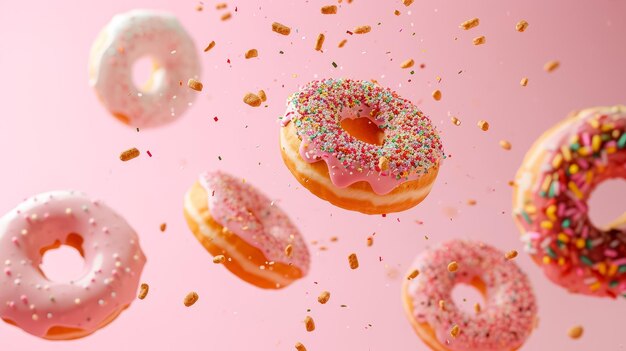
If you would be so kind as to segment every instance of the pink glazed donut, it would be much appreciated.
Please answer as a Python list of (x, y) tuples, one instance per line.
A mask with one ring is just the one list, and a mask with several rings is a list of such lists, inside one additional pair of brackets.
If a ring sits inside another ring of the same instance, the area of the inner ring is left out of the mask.
[[(92, 46), (89, 63), (90, 82), (105, 107), (119, 120), (128, 125), (135, 127), (155, 127), (172, 121), (182, 114), (195, 99), (197, 92), (187, 87), (187, 82), (190, 78), (199, 79), (201, 71), (197, 52), (193, 41), (174, 16), (166, 13), (144, 10), (135, 10), (127, 13), (116, 15), (102, 31)], [(151, 77), (144, 87), (136, 87), (132, 79), (133, 64), (142, 57), (152, 58), (153, 68)]]
[[(408, 317), (419, 337), (434, 350), (441, 351), (506, 351), (517, 350), (526, 340), (536, 324), (537, 305), (529, 280), (513, 261), (506, 260), (503, 252), (485, 244), (461, 240), (453, 240), (444, 243), (419, 255), (410, 271), (418, 270), (419, 274), (415, 278), (405, 280), (403, 288), (403, 300)], [(455, 303), (450, 294), (456, 284), (468, 284), (480, 291), (485, 299), (485, 305), (473, 313), (464, 312)], [(455, 261), (459, 268), (453, 272), (449, 271), (448, 265)]]
[[(97, 201), (92, 201), (83, 194), (71, 191), (55, 191), (37, 195), (28, 199), (0, 219), (0, 314), (4, 321), (18, 327), (31, 334), (45, 339), (64, 340), (79, 338), (90, 334), (112, 321), (133, 301), (146, 259), (138, 243), (138, 236), (125, 220), (108, 207)], [(85, 265), (83, 276), (67, 283), (48, 280), (39, 267), (45, 252), (62, 244), (74, 247), (84, 257)]]

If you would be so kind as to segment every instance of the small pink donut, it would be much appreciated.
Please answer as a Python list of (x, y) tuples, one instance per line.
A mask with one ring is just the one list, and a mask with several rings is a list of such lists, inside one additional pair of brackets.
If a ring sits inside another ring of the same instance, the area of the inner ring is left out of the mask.
[[(195, 99), (198, 93), (186, 86), (189, 79), (199, 79), (201, 71), (198, 55), (192, 39), (173, 15), (156, 11), (134, 10), (127, 13), (116, 15), (101, 32), (92, 47), (89, 62), (90, 83), (105, 106), (119, 121), (134, 127), (155, 127), (172, 121), (181, 115)], [(132, 79), (133, 64), (142, 57), (152, 58), (153, 70), (149, 82), (143, 87), (136, 87)]]
[[(406, 280), (403, 287), (403, 298), (407, 314), (418, 335), (433, 349), (439, 351), (507, 351), (519, 349), (529, 336), (536, 323), (537, 304), (529, 280), (514, 262), (505, 259), (505, 254), (490, 246), (481, 243), (459, 240), (451, 240), (424, 252), (418, 256), (410, 271), (419, 270), (419, 276)], [(483, 294), (485, 303), (477, 313), (468, 313), (460, 310), (451, 297), (451, 293), (456, 284), (467, 284), (473, 286)], [(451, 262), (456, 262), (459, 268), (453, 272), (449, 271), (448, 266)]]
[[(113, 320), (133, 301), (146, 259), (138, 243), (138, 236), (125, 220), (104, 204), (88, 199), (84, 194), (70, 191), (55, 191), (37, 195), (23, 202), (0, 219), (0, 317), (5, 321), (16, 326), (33, 335), (47, 339), (64, 340), (77, 338), (89, 335)], [(62, 244), (73, 246), (83, 256), (85, 263), (83, 276), (67, 283), (48, 280), (39, 267), (46, 250), (57, 247)]]

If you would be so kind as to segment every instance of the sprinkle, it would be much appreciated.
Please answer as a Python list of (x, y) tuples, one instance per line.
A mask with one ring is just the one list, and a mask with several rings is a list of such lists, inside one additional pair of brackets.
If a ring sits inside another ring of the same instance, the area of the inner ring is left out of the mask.
[(486, 37), (484, 36), (480, 36), (473, 39), (473, 44), (476, 45), (480, 45), (485, 44), (486, 40)]
[(249, 59), (251, 58), (258, 57), (258, 53), (257, 49), (251, 49), (247, 51), (246, 51), (245, 55), (245, 59)]
[(216, 45), (215, 41), (211, 41), (208, 45), (204, 50), (204, 52), (208, 52), (210, 50)]
[(295, 345), (296, 350), (299, 351), (307, 351), (306, 347), (303, 344), (299, 342), (298, 341)]
[(403, 0), (403, 4), (408, 7), (409, 6), (415, 1), (413, 0)]
[(343, 48), (347, 42), (347, 39), (344, 39), (340, 41), (338, 45), (339, 48)]
[(293, 248), (291, 244), (289, 244), (285, 247), (284, 252), (287, 257), (291, 257), (293, 250)]
[(459, 126), (461, 125), (461, 121), (456, 117), (452, 116), (454, 117), (451, 117), (451, 121), (455, 126)]
[(370, 32), (371, 31), (371, 27), (366, 25), (364, 26), (360, 26), (355, 28), (353, 32), (355, 34), (365, 34)]
[(552, 72), (557, 69), (560, 65), (560, 62), (555, 60), (551, 61), (550, 61), (545, 64), (544, 65), (544, 70), (547, 72)]
[(484, 131), (488, 131), (489, 127), (489, 123), (487, 121), (483, 120), (479, 120), (477, 123), (477, 125), (480, 129)]
[(258, 96), (252, 93), (248, 93), (244, 96), (243, 101), (243, 102), (249, 105), (249, 106), (256, 107), (260, 106), (262, 102), (262, 99)]
[(518, 32), (523, 32), (527, 29), (528, 25), (529, 25), (527, 21), (523, 20), (520, 20), (516, 25), (516, 27), (515, 27)]
[(349, 265), (352, 270), (356, 269), (360, 266), (359, 265), (358, 259), (355, 253), (351, 253), (348, 258), (349, 262)]
[(473, 18), (471, 19), (466, 21), (462, 23), (461, 24), (459, 27), (465, 30), (468, 30), (475, 27), (479, 25), (480, 21), (479, 22), (479, 18)]
[(508, 151), (509, 150), (511, 150), (512, 146), (510, 142), (506, 140), (500, 140), (499, 145), (500, 143), (501, 148)]
[(459, 335), (460, 331), (460, 330), (459, 326), (455, 324), (452, 328), (450, 332), (450, 335), (454, 338), (455, 338)]
[(225, 256), (223, 255), (218, 255), (213, 258), (213, 263), (216, 264), (220, 264), (225, 262), (226, 260)]
[(526, 77), (525, 77), (521, 79), (520, 84), (520, 85), (524, 87), (527, 86), (528, 82), (528, 78)]
[(192, 291), (193, 292), (189, 292), (185, 297), (183, 302), (186, 307), (189, 307), (196, 303), (198, 301), (199, 297), (197, 293)]
[(433, 90), (432, 96), (434, 100), (439, 101), (441, 100), (442, 96), (442, 94), (440, 90), (435, 90), (434, 92)]
[(518, 256), (518, 252), (516, 250), (512, 250), (506, 253), (505, 254), (505, 259), (507, 260), (511, 260), (517, 257)]
[(332, 66), (335, 68), (337, 68), (337, 64), (334, 62), (332, 62)]
[(448, 264), (447, 268), (449, 272), (455, 272), (457, 271), (459, 267), (457, 262), (455, 261), (453, 261)]
[(265, 92), (263, 91), (265, 90), (259, 90), (259, 92), (257, 94), (261, 99), (264, 103), (267, 99), (267, 96)]
[(187, 84), (189, 88), (190, 88), (196, 91), (202, 91), (203, 87), (203, 84), (200, 82), (194, 79), (189, 79)]
[(229, 20), (232, 16), (233, 15), (229, 12), (226, 13), (221, 16), (221, 20), (224, 21)]
[(407, 276), (407, 280), (412, 280), (416, 278), (419, 274), (420, 273), (419, 270), (416, 269), (414, 270)]
[(582, 336), (583, 332), (584, 331), (582, 326), (579, 325), (571, 327), (568, 331), (568, 336), (573, 339), (578, 339)]
[(414, 60), (412, 59), (408, 59), (401, 63), (401, 68), (406, 69), (414, 66)]
[(272, 31), (273, 31), (279, 34), (284, 35), (286, 36), (290, 34), (291, 29), (288, 27), (280, 23), (276, 22), (275, 21), (272, 25)]
[(311, 332), (315, 330), (315, 324), (313, 318), (309, 316), (306, 316), (304, 321), (307, 332)]
[(317, 38), (315, 46), (315, 50), (317, 51), (321, 51), (323, 46), (323, 44), (325, 40), (325, 35), (321, 33), (320, 33)]
[(150, 151), (148, 149), (146, 152), (150, 158), (151, 156), (152, 158), (152, 155)]
[(330, 292), (326, 291), (323, 291), (318, 297), (317, 299), (320, 304), (325, 304), (329, 301), (330, 297)]
[(140, 151), (136, 148), (132, 148), (125, 151), (120, 154), (120, 160), (124, 161), (125, 162), (135, 158), (139, 156), (140, 155)]
[(368, 247), (371, 247), (373, 245), (374, 241), (373, 237), (369, 236), (366, 241)]
[(149, 291), (149, 285), (145, 283), (142, 283), (140, 287), (140, 291), (138, 297), (141, 300), (145, 299)]
[(166, 223), (162, 223), (160, 226), (160, 228), (161, 232), (165, 232), (166, 228), (167, 228), (167, 224)]
[(332, 14), (336, 14), (337, 12), (337, 6), (335, 5), (326, 5), (328, 6), (323, 6), (321, 9), (321, 13), (327, 15)]

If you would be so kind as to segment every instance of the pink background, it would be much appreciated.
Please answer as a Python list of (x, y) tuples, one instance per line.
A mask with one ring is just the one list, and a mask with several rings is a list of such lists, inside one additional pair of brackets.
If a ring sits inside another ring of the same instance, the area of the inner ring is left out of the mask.
[[(415, 255), (432, 243), (456, 237), (479, 239), (505, 250), (523, 250), (511, 217), (511, 190), (506, 183), (513, 178), (525, 152), (540, 133), (573, 110), (591, 106), (624, 103), (626, 3), (618, 0), (577, 1), (417, 1), (407, 9), (400, 1), (356, 0), (351, 4), (341, 4), (337, 16), (321, 16), (319, 8), (333, 1), (230, 1), (228, 11), (238, 10), (230, 21), (221, 22), (214, 1), (207, 1), (204, 12), (195, 12), (196, 1), (4, 1), (0, 2), (0, 59), (1, 95), (0, 148), (3, 161), (0, 212), (6, 212), (27, 196), (53, 189), (75, 188), (102, 199), (122, 214), (139, 233), (148, 262), (141, 279), (151, 286), (149, 298), (135, 303), (108, 327), (85, 339), (68, 342), (47, 342), (31, 336), (7, 324), (0, 324), (0, 347), (4, 350), (107, 350), (111, 349), (262, 350), (291, 350), (299, 340), (310, 350), (427, 350), (406, 321), (400, 298), (400, 282)], [(449, 157), (430, 196), (419, 206), (400, 214), (370, 217), (331, 206), (300, 187), (283, 164), (279, 154), (277, 117), (283, 112), (286, 97), (306, 81), (326, 77), (373, 78), (417, 103), (440, 129)], [(102, 107), (88, 85), (87, 62), (91, 42), (114, 14), (136, 8), (162, 9), (176, 14), (195, 40), (202, 59), (204, 89), (196, 103), (179, 121), (159, 129), (135, 131), (115, 121)], [(242, 282), (212, 260), (187, 229), (182, 216), (182, 196), (201, 171), (219, 168), (245, 178), (276, 200), (298, 224), (308, 241), (318, 240), (328, 251), (312, 245), (312, 270), (306, 278), (281, 291), (264, 291)], [(540, 323), (523, 350), (624, 350), (625, 302), (571, 295), (549, 282), (523, 252), (517, 260), (532, 280), (540, 308)], [(603, 222), (621, 213), (626, 187), (602, 188), (594, 198), (593, 215)], [(267, 107), (252, 108), (242, 103), (244, 93), (264, 89), (268, 96)], [(139, 158), (123, 164), (118, 153), (134, 145), (143, 152)], [(279, 36), (269, 29), (274, 20), (292, 27), (290, 37)], [(572, 341), (565, 331), (576, 323), (585, 326), (583, 339)], [(480, 17), (480, 26), (466, 33), (457, 26), (471, 17)], [(364, 24), (372, 25), (372, 33), (349, 37), (345, 31)], [(184, 308), (182, 298), (193, 289), (201, 298), (192, 308)], [(307, 334), (302, 321), (310, 308), (318, 329)], [(354, 272), (348, 268), (347, 255), (355, 250), (362, 266)], [(561, 60), (561, 67), (551, 75), (542, 70), (545, 61)], [(319, 32), (327, 35), (324, 53), (312, 50)], [(398, 67), (407, 57), (416, 59), (415, 75)], [(333, 293), (328, 305), (318, 305), (315, 297), (324, 289)], [(259, 49), (259, 59), (245, 60), (242, 54), (249, 48)], [(484, 133), (475, 126), (479, 118), (489, 120), (492, 129)], [(525, 34), (513, 30), (520, 18), (531, 23)], [(500, 139), (510, 139), (514, 150), (507, 152), (497, 146)], [(476, 48), (470, 41), (481, 34), (487, 36), (487, 44)], [(444, 92), (440, 103), (429, 96), (435, 88)], [(376, 231), (374, 247), (367, 248), (364, 239)], [(207, 54), (200, 51), (213, 39), (218, 45)], [(461, 127), (451, 125), (449, 114), (462, 119)], [(524, 89), (518, 82), (526, 75), (531, 82)], [(343, 37), (349, 41), (342, 50), (335, 46)], [(471, 197), (479, 202), (472, 208), (465, 204)], [(169, 224), (165, 234), (158, 229), (161, 222)], [(340, 242), (328, 242), (336, 234)]]

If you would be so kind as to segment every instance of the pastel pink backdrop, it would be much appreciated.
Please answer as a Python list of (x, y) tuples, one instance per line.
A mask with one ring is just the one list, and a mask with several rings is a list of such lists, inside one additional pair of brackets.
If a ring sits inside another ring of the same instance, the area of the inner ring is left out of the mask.
[[(205, 1), (205, 11), (196, 12), (197, 1), (1, 1), (0, 6), (0, 59), (1, 95), (0, 150), (3, 160), (0, 212), (8, 211), (27, 196), (53, 189), (78, 189), (103, 200), (123, 215), (139, 233), (149, 261), (140, 280), (150, 283), (150, 294), (145, 301), (136, 301), (112, 324), (88, 338), (69, 342), (42, 341), (4, 323), (0, 324), (0, 347), (4, 350), (128, 350), (133, 349), (184, 350), (291, 350), (299, 340), (310, 350), (427, 350), (406, 321), (400, 298), (400, 283), (415, 255), (430, 245), (453, 237), (483, 240), (504, 250), (516, 249), (521, 252), (517, 261), (529, 275), (538, 298), (540, 323), (523, 350), (624, 350), (625, 301), (575, 296), (548, 282), (523, 251), (511, 215), (511, 189), (506, 183), (513, 178), (526, 150), (541, 133), (573, 110), (591, 106), (624, 103), (626, 2), (614, 0), (582, 1), (417, 1), (407, 9), (400, 1), (355, 0), (352, 4), (340, 3), (338, 15), (322, 16), (318, 8), (333, 1), (228, 1), (233, 18), (223, 23), (213, 1)], [(304, 82), (325, 76), (377, 80), (418, 104), (440, 129), (449, 158), (443, 166), (431, 195), (419, 206), (400, 214), (367, 216), (333, 207), (299, 186), (280, 160), (277, 117), (283, 112), (286, 97)], [(194, 39), (202, 60), (204, 89), (192, 108), (175, 123), (157, 129), (136, 131), (115, 121), (100, 104), (88, 85), (87, 62), (91, 42), (114, 14), (137, 8), (161, 9), (175, 13)], [(312, 250), (312, 268), (308, 277), (281, 291), (263, 291), (243, 282), (212, 261), (188, 230), (182, 216), (182, 196), (201, 170), (221, 169), (247, 179), (268, 194), (297, 222), (308, 241), (320, 241)], [(594, 197), (594, 213), (602, 222), (621, 212), (625, 191), (609, 189)], [(242, 103), (244, 93), (264, 89), (268, 96), (267, 107), (252, 108)], [(141, 157), (123, 164), (118, 153), (134, 145), (142, 151)], [(566, 331), (573, 324), (584, 324), (585, 334), (578, 342), (567, 338)], [(279, 36), (269, 29), (275, 20), (293, 28), (290, 37)], [(200, 299), (192, 308), (183, 307), (182, 298), (191, 290), (199, 292)], [(482, 24), (468, 32), (458, 29), (460, 22), (478, 16)], [(364, 24), (373, 26), (370, 34), (349, 36), (345, 31)], [(351, 272), (346, 257), (354, 250), (359, 256), (361, 267)], [(307, 334), (302, 321), (308, 313), (315, 318), (317, 330)], [(320, 32), (327, 34), (323, 53), (313, 51), (315, 39)], [(318, 305), (315, 297), (324, 289), (333, 293), (328, 305)], [(562, 66), (550, 75), (542, 70), (543, 63), (556, 59)], [(416, 59), (415, 75), (398, 67), (407, 58)], [(531, 24), (525, 33), (515, 32), (515, 23), (524, 18)], [(242, 55), (249, 48), (259, 49), (259, 58), (246, 61)], [(500, 139), (509, 139), (514, 147), (509, 153), (497, 146)], [(475, 126), (479, 119), (487, 119), (492, 127), (485, 133)], [(484, 46), (472, 46), (472, 38), (483, 34), (488, 39)], [(443, 91), (443, 99), (436, 103), (430, 96), (434, 88)], [(375, 246), (366, 248), (365, 238), (375, 232)], [(209, 53), (201, 51), (213, 39), (218, 44)], [(450, 124), (450, 114), (462, 120), (460, 128)], [(336, 45), (344, 37), (349, 41), (341, 50)], [(519, 80), (528, 76), (528, 87), (520, 87)], [(467, 199), (477, 199), (476, 207), (466, 206)], [(168, 222), (167, 232), (159, 232), (160, 223)], [(331, 236), (339, 236), (338, 243), (328, 242)]]

